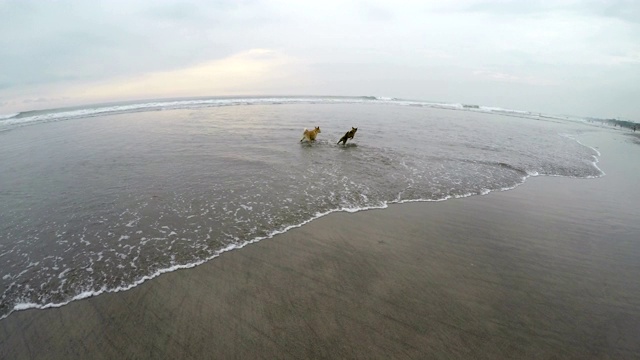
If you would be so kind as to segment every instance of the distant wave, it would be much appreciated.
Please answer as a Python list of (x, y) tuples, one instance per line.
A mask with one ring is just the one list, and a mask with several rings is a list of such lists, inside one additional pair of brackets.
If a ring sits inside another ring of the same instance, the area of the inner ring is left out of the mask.
[(529, 115), (532, 113), (528, 111), (519, 110), (507, 109), (496, 107), (480, 106), (480, 109), (484, 111), (492, 112), (505, 113), (510, 113), (524, 115)]
[(0, 114), (0, 121), (7, 119), (13, 118), (19, 115), (19, 113), (12, 113), (10, 114)]
[(443, 103), (413, 100), (407, 100), (391, 97), (371, 96), (349, 97), (328, 96), (288, 97), (252, 97), (204, 98), (169, 100), (158, 100), (109, 104), (89, 105), (81, 107), (39, 110), (0, 115), (0, 128), (8, 128), (33, 124), (114, 114), (135, 112), (228, 106), (247, 105), (274, 105), (304, 103), (308, 104), (319, 103), (384, 103), (405, 106), (412, 106), (483, 112), (487, 112), (526, 116), (532, 115), (529, 111), (512, 110), (494, 107), (456, 103)]
[(370, 100), (391, 101), (399, 100), (401, 99), (391, 97), (373, 96), (364, 96), (360, 97), (362, 98)]
[(180, 109), (242, 105), (256, 105), (261, 104), (270, 105), (304, 103), (342, 103), (375, 102), (388, 101), (373, 97), (241, 97), (237, 98), (215, 98), (145, 101), (134, 103), (126, 103), (103, 105), (90, 105), (83, 107), (28, 111), (15, 114), (1, 115), (0, 120), (0, 126), (16, 126), (55, 121), (131, 112)]

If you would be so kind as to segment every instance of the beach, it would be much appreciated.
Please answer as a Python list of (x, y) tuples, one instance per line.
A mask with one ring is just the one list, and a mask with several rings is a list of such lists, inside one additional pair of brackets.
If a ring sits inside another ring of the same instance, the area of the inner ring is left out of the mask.
[(56, 308), (19, 311), (0, 321), (0, 359), (171, 358), (363, 358), (487, 358), (571, 358), (628, 359), (640, 357), (640, 239), (640, 193), (633, 189), (640, 177), (639, 148), (627, 134), (601, 129), (578, 139), (601, 153), (598, 165), (607, 175), (600, 178), (535, 177), (513, 190), (445, 201), (396, 204), (385, 209), (348, 213), (333, 213), (280, 235), (224, 254), (202, 265), (162, 275), (128, 291), (104, 294)]

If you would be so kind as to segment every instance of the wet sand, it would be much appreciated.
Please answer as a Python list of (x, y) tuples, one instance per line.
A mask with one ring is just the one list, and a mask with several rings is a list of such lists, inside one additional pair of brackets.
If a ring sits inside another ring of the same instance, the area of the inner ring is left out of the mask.
[(596, 179), (534, 177), (515, 190), (444, 202), (401, 204), (386, 209), (349, 214), (331, 214), (292, 231), (223, 255), (199, 267), (166, 274), (126, 292), (98, 296), (54, 309), (19, 311), (0, 321), (0, 359), (200, 358), (348, 358), (421, 359), (426, 358), (611, 359), (640, 358), (640, 160), (640, 147), (627, 135), (606, 130), (581, 137), (581, 142), (598, 148), (602, 155), (599, 166), (608, 176)]

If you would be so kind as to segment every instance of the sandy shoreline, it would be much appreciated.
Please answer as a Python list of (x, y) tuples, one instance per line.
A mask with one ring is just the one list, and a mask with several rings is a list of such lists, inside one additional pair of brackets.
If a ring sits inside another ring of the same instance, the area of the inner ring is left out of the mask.
[(20, 311), (0, 321), (0, 358), (12, 359), (29, 358), (399, 358), (640, 358), (640, 239), (640, 193), (636, 189), (640, 177), (639, 147), (625, 134), (602, 130), (580, 139), (582, 143), (598, 148), (602, 155), (598, 166), (608, 175), (600, 179), (534, 178), (516, 190), (436, 203), (414, 203), (352, 214), (331, 214), (269, 240), (231, 252), (196, 268), (166, 274), (126, 292), (100, 295), (55, 309)]

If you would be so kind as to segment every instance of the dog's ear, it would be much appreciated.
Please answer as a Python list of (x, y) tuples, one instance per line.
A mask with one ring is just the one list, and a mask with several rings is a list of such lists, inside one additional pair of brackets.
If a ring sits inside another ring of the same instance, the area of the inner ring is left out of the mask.
[(316, 126), (316, 130), (319, 130), (320, 129), (319, 125), (317, 128)]

